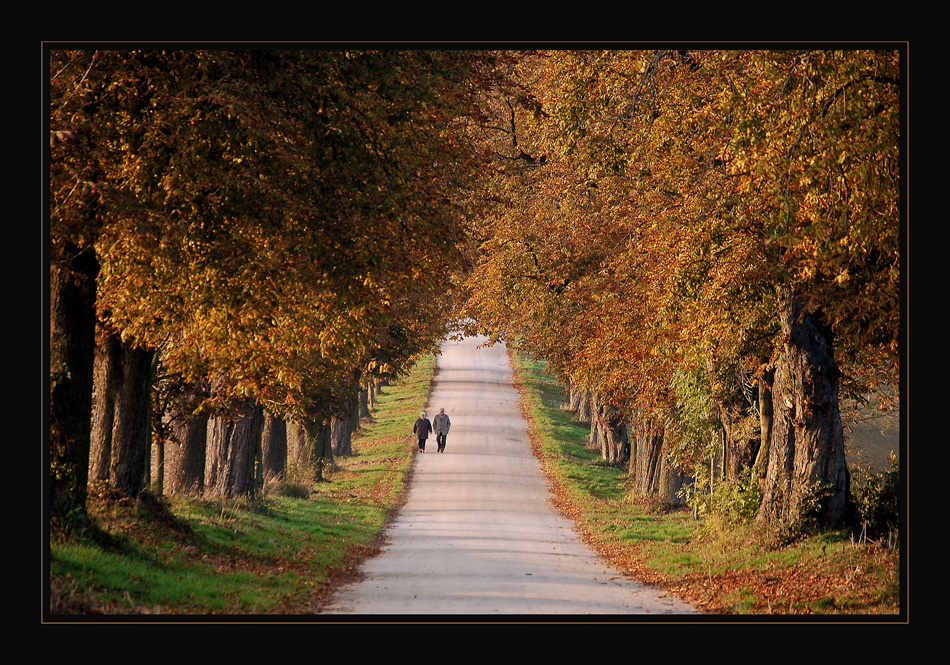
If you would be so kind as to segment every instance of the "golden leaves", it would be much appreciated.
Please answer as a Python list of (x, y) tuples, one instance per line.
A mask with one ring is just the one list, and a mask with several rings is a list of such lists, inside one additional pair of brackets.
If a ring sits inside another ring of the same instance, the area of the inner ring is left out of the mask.
[[(455, 120), (470, 114), (472, 100), (452, 87), (469, 58), (461, 53), (430, 58), (421, 52), (212, 52), (188, 51), (103, 52), (92, 69), (86, 55), (57, 57), (51, 104), (51, 144), (59, 155), (83, 157), (75, 166), (64, 158), (52, 176), (55, 202), (71, 221), (53, 228), (55, 243), (85, 235), (96, 240), (103, 268), (99, 308), (125, 335), (162, 348), (167, 369), (193, 377), (215, 373), (230, 375), (236, 393), (285, 393), (289, 402), (303, 403), (303, 392), (336, 381), (341, 371), (363, 363), (395, 368), (438, 336), (438, 328), (407, 323), (414, 302), (437, 297), (464, 257), (456, 242), (465, 237), (451, 187), (463, 185), (480, 161)], [(84, 182), (88, 191), (108, 192), (100, 227), (88, 223), (69, 194)], [(420, 304), (418, 309), (439, 317), (443, 312)], [(76, 180), (85, 171), (103, 178)]]
[(636, 52), (554, 52), (518, 63), (544, 113), (514, 110), (508, 116), (523, 151), (549, 155), (544, 168), (498, 171), (492, 185), (507, 204), (493, 220), (482, 268), (471, 281), (473, 308), (499, 330), (516, 331), (533, 351), (550, 359), (557, 372), (616, 387), (678, 362), (698, 363), (711, 350), (735, 358), (747, 353), (769, 355), (768, 346), (774, 326), (773, 288), (781, 280), (798, 279), (817, 304), (835, 310), (864, 308), (860, 320), (888, 320), (893, 301), (883, 300), (877, 312), (852, 290), (870, 281), (890, 290), (895, 271), (889, 261), (872, 268), (866, 257), (896, 254), (897, 192), (893, 167), (897, 146), (895, 115), (888, 117), (898, 92), (886, 79), (896, 75), (894, 54), (881, 52), (712, 52), (680, 55)]

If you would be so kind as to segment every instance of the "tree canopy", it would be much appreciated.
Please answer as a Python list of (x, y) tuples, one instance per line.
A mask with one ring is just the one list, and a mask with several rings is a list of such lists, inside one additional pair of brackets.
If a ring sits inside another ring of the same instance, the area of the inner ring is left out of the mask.
[[(727, 401), (772, 372), (790, 340), (780, 324), (783, 302), (800, 303), (828, 337), (847, 389), (864, 393), (884, 378), (896, 385), (900, 337), (900, 190), (901, 62), (897, 50), (546, 51), (526, 53), (517, 62), (522, 95), (510, 94), (497, 104), (498, 133), (492, 137), (499, 164), (492, 176), (495, 206), (486, 221), (480, 260), (469, 280), (469, 313), (495, 339), (509, 339), (545, 360), (566, 383), (592, 391), (624, 411), (649, 410), (686, 444), (682, 389), (704, 384), (713, 404)], [(702, 452), (701, 447), (680, 452), (688, 458)], [(706, 376), (699, 384), (682, 377)]]
[(710, 355), (735, 359), (751, 353), (769, 359), (777, 330), (774, 312), (775, 284), (788, 283), (833, 326), (841, 355), (897, 362), (899, 332), (899, 59), (894, 51), (712, 51), (706, 52), (560, 51), (529, 54), (520, 63), (522, 80), (530, 82), (531, 104), (513, 102), (507, 111), (513, 132), (498, 141), (497, 151), (508, 156), (507, 167), (496, 179), (497, 201), (480, 264), (471, 280), (472, 311), (495, 335), (521, 336), (530, 348), (553, 360), (563, 375), (620, 393), (634, 391), (644, 382), (655, 384), (648, 394), (660, 395), (667, 384), (663, 366), (701, 362)]
[(622, 413), (648, 412), (679, 435), (682, 456), (690, 457), (686, 391), (703, 389), (705, 404), (725, 404), (757, 381), (763, 386), (789, 351), (790, 327), (808, 315), (830, 347), (846, 389), (863, 392), (897, 376), (900, 338), (901, 56), (895, 49), (717, 50), (555, 50), (521, 51), (358, 49), (49, 49), (50, 267), (82, 254), (95, 256), (96, 317), (127, 344), (155, 350), (163, 372), (210, 386), (211, 405), (252, 397), (275, 414), (307, 420), (322, 419), (346, 402), (354, 374), (395, 375), (441, 340), (455, 320), (542, 357), (565, 384), (593, 391)]
[[(445, 316), (427, 301), (445, 289), (462, 259), (461, 206), (455, 191), (462, 190), (474, 167), (472, 151), (460, 136), (462, 118), (474, 110), (463, 85), (473, 54), (439, 51), (52, 51), (51, 56), (51, 105), (53, 210), (51, 236), (56, 247), (70, 237), (76, 245), (94, 246), (102, 267), (98, 297), (99, 316), (134, 343), (160, 349), (165, 369), (192, 378), (221, 376), (233, 394), (259, 394), (278, 410), (299, 404), (335, 385), (334, 373), (375, 361), (398, 370), (408, 358), (433, 344), (443, 329)], [(75, 194), (79, 182), (96, 193), (95, 204), (78, 205)]]

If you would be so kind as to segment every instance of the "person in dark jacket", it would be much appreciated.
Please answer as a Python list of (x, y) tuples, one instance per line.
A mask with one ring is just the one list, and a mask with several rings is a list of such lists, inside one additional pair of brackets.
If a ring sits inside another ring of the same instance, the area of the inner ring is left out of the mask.
[(425, 444), (429, 434), (432, 432), (432, 424), (427, 418), (427, 414), (423, 411), (413, 427), (413, 432), (416, 436), (418, 440), (418, 448), (420, 452), (425, 453)]

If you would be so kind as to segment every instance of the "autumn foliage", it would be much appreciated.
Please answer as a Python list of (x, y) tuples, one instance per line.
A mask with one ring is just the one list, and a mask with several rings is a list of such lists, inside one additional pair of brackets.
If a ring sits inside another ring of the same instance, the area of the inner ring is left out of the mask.
[[(460, 52), (331, 51), (50, 50), (50, 212), (51, 274), (65, 268), (75, 254), (95, 258), (95, 311), (102, 335), (117, 335), (125, 347), (154, 350), (157, 375), (205, 396), (188, 411), (233, 416), (249, 398), (278, 416), (308, 424), (323, 423), (349, 409), (358, 383), (399, 374), (421, 353), (432, 348), (444, 332), (452, 278), (464, 264), (464, 199), (478, 160), (465, 136), (467, 118), (478, 112), (473, 100), (479, 54)], [(50, 453), (76, 447), (69, 440), (89, 433), (56, 431)], [(51, 378), (54, 385), (68, 385), (68, 371)], [(52, 411), (71, 405), (52, 397)]]
[[(564, 51), (523, 53), (516, 64), (525, 89), (496, 102), (494, 209), (484, 223), (481, 259), (469, 280), (471, 317), (496, 339), (514, 341), (541, 359), (572, 389), (591, 393), (615, 408), (599, 417), (612, 430), (625, 425), (632, 474), (642, 473), (637, 455), (650, 446), (684, 476), (708, 456), (714, 437), (724, 437), (729, 476), (757, 463), (762, 490), (783, 505), (761, 519), (800, 526), (809, 518), (804, 496), (812, 491), (825, 509), (818, 521), (829, 524), (845, 520), (848, 489), (838, 408), (838, 391), (867, 392), (897, 378), (900, 325), (900, 59), (898, 51)], [(803, 349), (798, 339), (821, 338), (817, 348)], [(677, 493), (655, 482), (650, 491)]]
[[(775, 513), (762, 516), (767, 522), (802, 523), (811, 490), (826, 508), (848, 493), (840, 436), (839, 391), (868, 394), (897, 377), (900, 336), (901, 51), (897, 50), (574, 50), (536, 51), (252, 50), (49, 50), (51, 301), (78, 302), (67, 286), (93, 286), (99, 334), (154, 354), (153, 379), (199, 396), (190, 413), (233, 414), (249, 402), (287, 420), (320, 425), (350, 409), (354, 390), (375, 377), (396, 376), (460, 322), (546, 359), (559, 380), (596, 400), (595, 414), (646, 491), (674, 491), (707, 455), (715, 431), (729, 451), (729, 478), (752, 466)], [(91, 392), (91, 328), (69, 325), (69, 316), (89, 316), (86, 306), (51, 309), (51, 475), (58, 513), (81, 510), (85, 480), (77, 470), (90, 437), (76, 394)], [(844, 504), (821, 517), (828, 524), (843, 519)], [(648, 474), (634, 464), (651, 459), (662, 472)]]

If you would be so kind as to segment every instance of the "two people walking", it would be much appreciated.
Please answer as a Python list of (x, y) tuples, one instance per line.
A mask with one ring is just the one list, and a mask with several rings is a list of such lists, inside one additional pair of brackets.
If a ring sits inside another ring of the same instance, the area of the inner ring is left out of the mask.
[(413, 428), (413, 432), (416, 436), (418, 441), (418, 450), (424, 454), (426, 442), (430, 433), (434, 433), (436, 437), (438, 453), (444, 452), (447, 437), (451, 424), (449, 417), (445, 412), (445, 408), (441, 408), (439, 414), (434, 417), (432, 423), (428, 420), (426, 412), (422, 411)]

